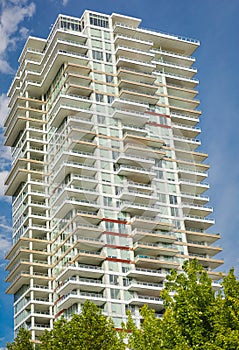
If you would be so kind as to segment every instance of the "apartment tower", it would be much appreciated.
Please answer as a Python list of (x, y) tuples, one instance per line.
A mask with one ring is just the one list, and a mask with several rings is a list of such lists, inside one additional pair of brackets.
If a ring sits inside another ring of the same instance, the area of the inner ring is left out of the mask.
[(197, 125), (201, 112), (198, 107), (195, 59), (192, 55), (199, 45), (198, 41), (141, 28), (139, 19), (117, 14), (108, 15), (85, 11), (81, 18), (59, 15), (47, 39), (29, 36), (20, 56), (19, 68), (9, 90), (10, 110), (5, 123), (6, 144), (12, 148), (12, 167), (6, 182), (6, 195), (12, 196), (13, 234), (13, 245), (6, 257), (9, 261), (7, 266), (9, 286), (6, 293), (14, 294), (14, 325), (16, 333), (22, 325), (31, 331), (33, 340), (37, 340), (42, 331), (52, 327), (54, 320), (62, 316), (71, 317), (72, 313), (79, 313), (84, 302), (89, 299), (99, 306), (105, 314), (111, 316), (117, 329), (126, 318), (126, 310), (131, 310), (136, 323), (140, 323), (139, 308), (146, 303), (160, 315), (163, 309), (160, 294), (166, 274), (172, 269), (180, 269), (183, 262), (196, 258), (208, 271), (216, 285), (220, 275), (213, 270), (224, 262), (214, 257), (221, 249), (213, 244), (220, 236), (205, 232), (215, 221), (207, 216), (213, 212), (207, 204), (210, 199), (204, 194), (209, 186), (205, 181), (209, 166), (205, 161), (208, 155), (198, 151), (200, 129)]

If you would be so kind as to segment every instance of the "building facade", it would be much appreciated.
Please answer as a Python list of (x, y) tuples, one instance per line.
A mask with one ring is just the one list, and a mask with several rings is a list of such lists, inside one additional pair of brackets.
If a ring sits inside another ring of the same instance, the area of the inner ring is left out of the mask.
[(139, 308), (146, 303), (160, 315), (163, 309), (160, 294), (165, 277), (171, 269), (180, 269), (184, 260), (197, 258), (216, 282), (221, 276), (213, 270), (224, 262), (214, 257), (222, 249), (212, 245), (220, 236), (205, 232), (215, 222), (207, 216), (213, 211), (207, 204), (210, 199), (203, 193), (210, 187), (205, 181), (209, 166), (205, 161), (208, 155), (198, 151), (200, 129), (197, 125), (201, 112), (198, 108), (195, 59), (192, 55), (199, 45), (198, 41), (141, 28), (139, 19), (117, 14), (107, 15), (86, 11), (81, 18), (59, 15), (47, 39), (29, 37), (19, 59), (19, 68), (9, 90), (10, 111), (6, 119), (6, 144), (12, 148), (12, 167), (6, 182), (6, 194), (12, 197), (13, 233), (13, 245), (6, 257), (9, 261), (7, 266), (9, 286), (6, 293), (14, 294), (14, 325), (16, 333), (22, 325), (31, 331), (33, 340), (37, 340), (43, 330), (52, 327), (54, 320), (63, 315), (67, 318), (80, 311), (85, 300), (90, 299), (112, 318), (117, 328), (126, 320), (126, 310), (131, 310), (136, 323), (140, 322)]

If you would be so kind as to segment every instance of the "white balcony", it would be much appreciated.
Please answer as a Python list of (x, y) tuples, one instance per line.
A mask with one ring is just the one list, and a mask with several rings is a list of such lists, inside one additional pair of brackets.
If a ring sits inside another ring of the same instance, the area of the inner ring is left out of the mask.
[(130, 83), (126, 86), (128, 87), (121, 87), (119, 93), (119, 97), (123, 99), (130, 99), (128, 100), (134, 99), (137, 101), (151, 104), (155, 104), (158, 102), (159, 98), (154, 92), (147, 92), (145, 88), (144, 91), (140, 91), (137, 87), (137, 84), (135, 90), (134, 85), (132, 88)]
[(104, 261), (105, 260), (105, 256), (101, 254), (101, 252), (92, 251), (82, 250), (83, 251), (79, 251), (79, 253), (72, 259), (71, 263), (77, 262), (81, 264), (98, 265)]
[(144, 40), (140, 38), (140, 36), (137, 37), (133, 36), (125, 35), (121, 34), (117, 34), (115, 37), (114, 41), (116, 45), (126, 45), (133, 48), (138, 48), (142, 50), (148, 50), (152, 47), (153, 43), (153, 41)]
[(187, 240), (189, 241), (193, 241), (204, 242), (210, 245), (211, 244), (215, 242), (220, 239), (220, 235), (218, 234), (207, 233), (202, 231), (199, 232), (195, 230), (187, 230), (186, 232)]
[(160, 255), (173, 256), (177, 254), (179, 252), (173, 244), (165, 243), (156, 243), (140, 242), (136, 242), (133, 247), (133, 251), (134, 250), (136, 255), (143, 255), (156, 256)]
[(132, 81), (139, 80), (141, 83), (146, 84), (154, 84), (156, 79), (156, 76), (146, 71), (141, 70), (133, 68), (131, 68), (123, 66), (118, 69), (118, 75), (119, 79), (124, 80), (128, 80)]
[(140, 255), (135, 256), (135, 263), (136, 267), (150, 268), (152, 269), (163, 268), (174, 269), (180, 266), (176, 259), (172, 257), (170, 258), (166, 258), (162, 256), (154, 256), (156, 257), (146, 255), (142, 255), (138, 254)]
[(99, 266), (83, 264), (79, 264), (78, 266), (68, 266), (65, 268), (63, 270), (56, 278), (57, 281), (63, 281), (74, 276), (78, 276), (84, 278), (89, 278), (98, 279), (102, 277), (104, 273), (104, 270)]
[(215, 224), (215, 220), (213, 219), (209, 219), (201, 216), (191, 215), (188, 214), (184, 215), (184, 219), (185, 225), (186, 227), (190, 227), (197, 228), (205, 230), (209, 228), (210, 227)]
[(140, 295), (138, 295), (133, 297), (128, 301), (129, 305), (135, 305), (139, 307), (143, 307), (146, 303), (150, 309), (151, 308), (157, 311), (160, 311), (164, 309), (163, 302), (163, 301), (161, 298), (157, 297), (152, 297)]
[[(208, 176), (208, 174), (202, 170), (203, 171), (199, 171), (190, 169), (185, 166), (184, 167), (179, 165), (178, 167), (178, 171), (180, 180), (185, 181), (197, 182), (201, 182), (207, 178)], [(191, 167), (192, 169), (192, 166)]]
[(200, 216), (204, 217), (209, 215), (213, 212), (213, 208), (211, 207), (206, 207), (202, 205), (193, 203), (188, 203), (182, 202), (182, 206), (183, 212), (185, 215)]
[(74, 244), (74, 248), (80, 249), (80, 251), (95, 252), (97, 252), (102, 249), (105, 245), (104, 241), (100, 239), (96, 238), (83, 237), (76, 235), (76, 234), (75, 230), (73, 233), (76, 237), (74, 238), (77, 239)]
[(191, 139), (196, 137), (201, 133), (201, 129), (198, 127), (190, 126), (186, 124), (172, 123), (173, 131), (175, 137), (184, 137), (191, 138)]
[(142, 167), (136, 166), (131, 166), (123, 164), (121, 165), (119, 165), (116, 171), (117, 175), (120, 175), (125, 176), (132, 181), (137, 182), (149, 183), (155, 176), (156, 178), (156, 173), (153, 171), (149, 169), (146, 169)]
[(70, 293), (63, 296), (57, 303), (57, 307), (60, 309), (67, 309), (71, 306), (76, 303), (80, 303), (83, 304), (86, 300), (90, 300), (91, 301), (98, 306), (102, 306), (106, 301), (106, 297), (105, 299), (102, 294), (98, 293), (94, 293), (75, 291), (71, 291)]
[(127, 287), (127, 290), (131, 291), (136, 292), (142, 295), (142, 294), (146, 296), (146, 297), (151, 296), (155, 296), (157, 297), (159, 295), (163, 288), (163, 284), (161, 283), (145, 282), (134, 280), (130, 281)]
[(143, 50), (138, 47), (127, 46), (124, 44), (118, 44), (115, 51), (116, 57), (119, 58), (123, 57), (129, 59), (138, 60), (146, 62), (151, 63), (152, 59), (154, 58), (154, 54), (150, 52), (147, 50)]
[(153, 167), (155, 163), (154, 159), (150, 158), (147, 158), (143, 156), (137, 155), (132, 152), (132, 154), (129, 154), (129, 151), (128, 154), (121, 153), (116, 160), (116, 163), (123, 165), (127, 165), (129, 166), (141, 168), (141, 167), (146, 170), (146, 169), (150, 169), (149, 170)]
[(169, 221), (162, 218), (158, 218), (154, 219), (152, 217), (138, 216), (134, 216), (131, 220), (131, 224), (133, 228), (145, 229), (152, 230), (161, 230), (170, 231), (172, 228), (172, 224), (169, 223)]
[(205, 183), (200, 183), (192, 182), (184, 180), (179, 180), (180, 188), (181, 188), (181, 192), (186, 193), (193, 195), (199, 195), (203, 193), (208, 189), (209, 189), (209, 185)]
[(134, 242), (144, 242), (153, 243), (160, 242), (169, 243), (173, 243), (176, 239), (176, 238), (175, 234), (169, 231), (155, 231), (145, 230), (138, 228), (136, 228), (132, 231), (131, 236), (132, 237)]
[(174, 62), (163, 60), (153, 60), (153, 62), (156, 66), (156, 69), (160, 71), (164, 71), (164, 73), (174, 74), (177, 75), (177, 74), (182, 75), (186, 78), (192, 79), (191, 78), (197, 73), (197, 69), (192, 67), (179, 64), (177, 64)]
[(57, 290), (57, 295), (67, 294), (71, 292), (73, 291), (71, 290), (79, 289), (80, 291), (95, 292), (101, 292), (104, 290), (105, 286), (100, 279), (86, 278), (81, 278), (73, 277), (74, 276), (70, 277), (65, 281), (63, 283)]
[(188, 247), (188, 251), (189, 255), (191, 254), (195, 254), (206, 255), (211, 257), (221, 252), (222, 250), (222, 248), (221, 247), (208, 245), (206, 242), (202, 241), (188, 241), (187, 245)]
[(119, 193), (119, 199), (123, 200), (124, 201), (137, 201), (137, 202), (142, 204), (143, 203), (148, 205), (152, 204), (153, 205), (155, 204), (158, 198), (157, 197), (154, 193), (150, 193), (142, 191), (138, 191), (135, 189), (131, 189), (127, 187), (126, 188), (122, 188), (122, 189)]
[(84, 164), (84, 163), (66, 161), (65, 163), (64, 161), (54, 175), (52, 175), (52, 182), (59, 183), (61, 183), (64, 179), (66, 175), (66, 173), (75, 173), (73, 174), (80, 176), (78, 177), (83, 177), (87, 176), (91, 178), (95, 176), (97, 171), (96, 167)]
[(156, 216), (160, 211), (160, 207), (156, 205), (147, 205), (140, 203), (135, 202), (123, 201), (120, 205), (120, 210), (124, 212), (130, 213), (132, 215), (141, 215), (143, 214), (152, 217)]
[(127, 277), (129, 278), (133, 278), (137, 280), (144, 281), (161, 283), (166, 277), (166, 276), (169, 272), (169, 270), (161, 269), (153, 269), (139, 268), (135, 267), (137, 268), (128, 271), (127, 273)]
[(80, 210), (87, 211), (96, 212), (100, 209), (100, 205), (96, 202), (87, 200), (88, 199), (82, 199), (76, 198), (76, 196), (70, 198), (69, 199), (65, 193), (64, 198), (62, 203), (60, 206), (52, 208), (52, 215), (56, 218), (61, 218), (65, 216), (72, 208), (75, 208), (75, 210)]

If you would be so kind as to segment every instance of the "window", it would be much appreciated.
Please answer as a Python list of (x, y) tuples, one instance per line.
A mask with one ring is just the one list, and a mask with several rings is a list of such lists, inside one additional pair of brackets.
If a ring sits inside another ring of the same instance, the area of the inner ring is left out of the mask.
[(111, 53), (106, 53), (106, 60), (107, 62), (111, 62), (112, 61), (112, 57)]
[(106, 231), (114, 231), (114, 223), (112, 222), (107, 222), (106, 220), (105, 225)]
[(113, 80), (113, 76), (110, 75), (106, 75), (106, 81), (107, 83), (111, 83)]
[(102, 60), (103, 60), (103, 52), (94, 50), (92, 50), (93, 59)]
[(104, 28), (108, 28), (109, 26), (109, 22), (107, 17), (103, 16), (96, 15), (91, 13), (90, 16), (90, 24), (92, 25), (99, 26)]
[(116, 275), (111, 275), (109, 276), (110, 284), (117, 285), (119, 284), (118, 279), (119, 277)]
[(99, 115), (97, 115), (97, 122), (100, 124), (105, 124), (105, 116)]
[(117, 289), (111, 289), (111, 298), (114, 299), (119, 299), (120, 295), (120, 291)]
[(172, 217), (173, 216), (177, 216), (178, 218), (179, 215), (178, 208), (172, 207), (170, 208), (171, 212)]
[(106, 238), (107, 243), (112, 245), (116, 245), (116, 236), (111, 235), (107, 235)]
[(96, 101), (99, 102), (104, 102), (104, 95), (102, 94), (96, 93)]
[(104, 197), (103, 199), (105, 207), (106, 206), (112, 206), (112, 198), (110, 197)]
[(170, 204), (176, 204), (174, 205), (178, 204), (177, 199), (177, 197), (173, 195), (169, 195), (169, 200)]
[(107, 96), (107, 101), (110, 105), (114, 100), (114, 96)]

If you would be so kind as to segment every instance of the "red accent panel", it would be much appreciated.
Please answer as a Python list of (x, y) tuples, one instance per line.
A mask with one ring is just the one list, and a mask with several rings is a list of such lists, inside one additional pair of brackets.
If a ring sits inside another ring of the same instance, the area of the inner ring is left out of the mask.
[(56, 305), (58, 301), (59, 301), (65, 296), (62, 296), (58, 298), (54, 303), (54, 305)]
[(157, 126), (165, 128), (170, 128), (172, 127), (167, 125), (161, 124), (160, 124), (153, 122), (147, 122), (147, 124), (155, 126)]
[(149, 114), (161, 116), (163, 116), (167, 118), (170, 118), (170, 115), (162, 114), (151, 111), (148, 111), (145, 113)]
[(123, 224), (127, 224), (127, 221), (125, 220), (120, 220), (105, 218), (103, 218), (102, 221), (110, 222)]
[(129, 247), (123, 246), (112, 245), (110, 244), (106, 244), (105, 247), (114, 248), (114, 249), (129, 250), (133, 250)]
[(65, 313), (63, 312), (67, 309), (64, 309), (62, 310), (55, 315), (55, 318), (59, 317), (62, 313)]
[(106, 260), (117, 262), (121, 262), (129, 264), (134, 264), (134, 262), (129, 260), (120, 259), (108, 257), (106, 257)]
[(127, 234), (118, 233), (116, 232), (104, 231), (103, 234), (106, 234), (116, 236), (125, 237), (129, 237), (129, 235)]

